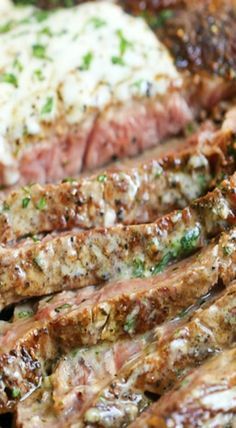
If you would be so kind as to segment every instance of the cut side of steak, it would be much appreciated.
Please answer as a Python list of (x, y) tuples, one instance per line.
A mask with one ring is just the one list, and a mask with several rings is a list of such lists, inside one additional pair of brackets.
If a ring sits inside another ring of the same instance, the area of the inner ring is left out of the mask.
[(101, 172), (95, 176), (78, 179), (65, 179), (63, 183), (42, 186), (38, 184), (23, 187), (12, 192), (2, 202), (0, 206), (0, 228), (1, 242), (7, 242), (28, 235), (69, 229), (75, 227), (86, 229), (97, 227), (109, 227), (118, 224), (127, 224), (148, 223), (173, 210), (187, 206), (191, 201), (204, 194), (215, 181), (224, 175), (234, 173), (235, 163), (232, 153), (234, 149), (234, 135), (228, 130), (215, 133), (209, 129), (203, 129), (196, 137), (192, 136), (188, 144), (163, 154), (160, 159), (145, 161), (133, 167), (124, 166), (118, 169)]
[[(108, 427), (127, 426), (142, 410), (138, 403), (147, 391), (160, 395), (164, 393), (185, 377), (191, 370), (225, 349), (235, 344), (236, 322), (235, 318), (236, 298), (236, 286), (234, 282), (225, 293), (212, 304), (195, 312), (190, 321), (184, 323), (168, 333), (158, 341), (150, 346), (145, 355), (141, 356), (135, 363), (120, 373), (118, 379), (113, 381), (99, 396), (95, 403), (84, 415), (84, 427)], [(136, 411), (134, 415), (129, 415), (125, 408), (130, 404), (136, 405)], [(93, 422), (93, 415), (97, 416)]]
[[(167, 50), (144, 21), (129, 15), (118, 6), (109, 2), (101, 1), (96, 4), (96, 19), (94, 19), (94, 4), (89, 2), (71, 9), (62, 9), (48, 13), (32, 7), (15, 7), (9, 1), (9, 11), (0, 17), (0, 26), (8, 30), (0, 32), (0, 40), (2, 48), (1, 67), (3, 77), (0, 82), (1, 91), (0, 104), (1, 143), (0, 184), (11, 185), (18, 182), (25, 183), (53, 181), (69, 176), (75, 176), (82, 170), (90, 170), (106, 164), (115, 158), (135, 155), (143, 150), (157, 145), (166, 137), (178, 134), (194, 116), (182, 93), (182, 79), (175, 67), (172, 59)], [(45, 28), (51, 28), (50, 34), (45, 32)], [(7, 27), (9, 20), (13, 24)]]
[[(146, 361), (155, 360), (157, 374), (161, 365), (165, 366), (166, 360), (170, 370), (163, 373), (163, 380), (166, 373), (168, 377), (166, 383), (175, 376), (176, 380), (182, 379), (191, 368), (234, 343), (235, 339), (235, 320), (230, 320), (235, 308), (236, 292), (234, 284), (212, 304), (207, 303), (206, 308), (200, 309), (188, 320), (189, 316), (187, 312), (183, 318), (162, 326), (149, 333), (149, 337), (144, 348), (138, 350), (130, 360), (127, 356), (127, 361), (125, 365), (114, 363), (112, 355), (117, 344), (112, 345), (110, 349), (110, 357), (103, 358), (106, 351), (106, 344), (79, 351), (68, 355), (59, 362), (49, 381), (46, 381), (42, 388), (17, 406), (18, 424), (23, 427), (34, 427), (33, 423), (38, 421), (40, 427), (49, 427), (50, 422), (56, 427), (73, 427), (76, 422), (81, 427), (125, 427), (133, 420), (149, 405), (150, 401), (144, 393), (145, 389), (140, 387), (138, 383), (141, 373), (145, 373)], [(177, 356), (176, 341), (180, 339), (180, 334), (184, 334), (185, 344)], [(125, 346), (119, 358), (125, 359), (125, 354), (129, 352), (130, 342), (123, 342)], [(182, 371), (180, 375), (175, 372), (176, 364), (186, 368), (186, 372)], [(165, 349), (168, 345), (172, 350), (171, 357), (167, 360)], [(113, 378), (109, 380), (110, 368), (113, 368)], [(108, 373), (104, 374), (104, 362)], [(194, 353), (192, 357), (195, 359), (191, 361), (191, 349)], [(216, 316), (214, 321), (212, 317), (213, 311)], [(39, 397), (45, 396), (45, 400), (40, 400)], [(35, 415), (41, 415), (38, 419)], [(198, 347), (196, 352), (196, 342)], [(30, 412), (33, 407), (34, 411)]]
[[(44, 379), (42, 386), (23, 402), (17, 406), (16, 427), (27, 427), (34, 428), (38, 427), (51, 428), (52, 426), (63, 428), (67, 426), (67, 420), (71, 417), (61, 412), (67, 401), (72, 406), (71, 411), (74, 411), (78, 417), (87, 407), (97, 394), (125, 365), (144, 352), (154, 332), (151, 332), (146, 335), (129, 340), (119, 341), (113, 344), (107, 343), (90, 348), (83, 348), (76, 350), (72, 353), (67, 355), (59, 361), (54, 374)], [(54, 398), (54, 387), (56, 395), (58, 392), (61, 398), (61, 402), (57, 401), (55, 413), (53, 406)], [(57, 412), (62, 416), (58, 418)]]
[(48, 294), (66, 289), (74, 289), (92, 285), (104, 284), (110, 281), (117, 281), (134, 277), (150, 277), (163, 271), (166, 266), (176, 260), (182, 259), (205, 245), (211, 237), (216, 236), (221, 232), (235, 223), (236, 200), (235, 196), (236, 186), (236, 173), (212, 192), (194, 202), (182, 211), (177, 211), (160, 218), (157, 222), (145, 225), (129, 226), (118, 226), (105, 229), (96, 229), (85, 232), (71, 232), (46, 239), (41, 242), (27, 242), (13, 247), (0, 247), (0, 279), (1, 285), (0, 308), (28, 297), (38, 296)]
[(199, 368), (195, 370), (182, 381), (176, 391), (169, 393), (165, 396), (157, 403), (152, 406), (138, 419), (129, 428), (149, 428), (165, 426), (182, 427), (220, 427), (235, 426), (236, 418), (236, 348), (225, 351), (220, 355), (214, 358)]
[[(44, 299), (29, 312), (25, 309), (17, 310), (16, 319), (12, 324), (5, 325), (0, 342), (0, 363), (1, 371), (0, 408), (2, 412), (11, 407), (31, 389), (31, 383), (34, 378), (34, 387), (40, 384), (46, 367), (50, 369), (54, 357), (59, 354), (67, 352), (79, 346), (89, 346), (94, 345), (102, 341), (113, 342), (125, 336), (133, 337), (137, 334), (143, 333), (176, 316), (184, 309), (194, 304), (203, 294), (207, 294), (218, 282), (222, 282), (226, 287), (236, 276), (235, 264), (236, 250), (236, 232), (233, 230), (227, 234), (223, 234), (218, 243), (212, 243), (195, 255), (169, 268), (165, 272), (154, 278), (129, 280), (115, 284), (109, 284), (100, 290), (90, 287), (77, 292), (63, 292), (53, 297)], [(29, 370), (22, 356), (23, 351), (29, 355), (27, 363), (38, 367), (37, 377)], [(12, 385), (19, 391), (19, 395), (14, 399), (10, 395)], [(46, 349), (45, 342), (51, 344)]]

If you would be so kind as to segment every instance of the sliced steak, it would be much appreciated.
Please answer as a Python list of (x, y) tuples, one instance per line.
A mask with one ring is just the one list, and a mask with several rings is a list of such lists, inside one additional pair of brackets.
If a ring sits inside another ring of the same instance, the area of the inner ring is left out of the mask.
[(235, 426), (236, 418), (236, 349), (233, 348), (212, 359), (200, 368), (194, 370), (192, 374), (188, 375), (174, 392), (170, 392), (157, 403), (152, 406), (138, 419), (129, 427), (136, 428), (152, 428), (164, 426), (179, 427), (191, 427), (195, 428), (199, 427), (220, 427)]
[[(176, 329), (169, 332), (146, 351), (146, 355), (141, 356), (136, 363), (121, 372), (118, 379), (111, 382), (109, 386), (105, 388), (93, 405), (85, 414), (83, 419), (85, 427), (110, 427), (127, 426), (142, 410), (142, 402), (141, 398), (145, 399), (145, 392), (151, 392), (160, 396), (181, 380), (194, 368), (199, 366), (206, 360), (222, 351), (226, 348), (235, 345), (236, 321), (235, 315), (236, 305), (236, 284), (234, 283), (229, 288), (215, 303), (205, 308), (198, 310), (187, 323), (184, 323)], [(129, 414), (126, 409), (128, 408), (133, 405), (134, 414)]]
[[(218, 244), (213, 242), (199, 253), (169, 268), (165, 272), (154, 278), (144, 279), (136, 279), (108, 285), (97, 291), (92, 287), (86, 288), (79, 292), (63, 292), (53, 297), (44, 299), (34, 310), (29, 312), (23, 307), (18, 314), (15, 322), (4, 326), (0, 342), (0, 365), (1, 369), (0, 410), (4, 411), (12, 406), (35, 386), (40, 383), (46, 368), (51, 368), (53, 358), (61, 352), (65, 353), (78, 346), (90, 346), (103, 341), (108, 341), (112, 342), (124, 336), (133, 336), (151, 329), (159, 324), (176, 316), (184, 309), (195, 303), (198, 298), (207, 293), (220, 281), (227, 285), (232, 280), (236, 278), (235, 264), (236, 244), (236, 232), (233, 230), (227, 234), (223, 234)], [(32, 374), (22, 357), (23, 350), (30, 356), (26, 363), (37, 366), (37, 377)], [(12, 397), (12, 390), (14, 386), (19, 392), (18, 397)], [(45, 348), (45, 342), (51, 346)], [(13, 372), (10, 367), (15, 367)]]
[(149, 277), (163, 271), (166, 266), (174, 261), (185, 257), (205, 245), (211, 238), (235, 223), (235, 216), (236, 202), (235, 195), (236, 185), (236, 174), (224, 181), (221, 186), (204, 197), (197, 200), (182, 211), (172, 213), (161, 218), (157, 222), (145, 225), (112, 227), (108, 229), (96, 229), (85, 232), (71, 232), (38, 242), (27, 241), (14, 247), (0, 247), (0, 281), (1, 285), (0, 308), (28, 297), (44, 295), (65, 289), (74, 289), (92, 285), (104, 284), (109, 281), (115, 281), (137, 277)]
[[(144, 410), (151, 403), (138, 383), (141, 373), (145, 373), (146, 362), (155, 356), (157, 365), (165, 367), (166, 357), (165, 347), (172, 347), (173, 367), (171, 367), (171, 356), (168, 362), (171, 374), (165, 371), (163, 377), (167, 374), (168, 378), (173, 380), (174, 364), (186, 365), (186, 373), (192, 367), (201, 363), (208, 358), (234, 343), (235, 339), (235, 320), (231, 320), (231, 316), (234, 312), (236, 300), (236, 290), (235, 285), (228, 289), (214, 304), (198, 310), (189, 322), (187, 313), (184, 318), (158, 328), (151, 332), (144, 348), (138, 350), (131, 360), (127, 356), (127, 362), (124, 366), (119, 363), (119, 369), (112, 356), (117, 343), (110, 348), (110, 356), (105, 358), (106, 347), (104, 346), (78, 351), (65, 357), (59, 363), (50, 379), (45, 380), (45, 385), (24, 402), (17, 405), (18, 425), (24, 427), (35, 427), (34, 423), (38, 422), (40, 427), (49, 427), (50, 423), (57, 427), (74, 427), (75, 422), (81, 427), (123, 427), (136, 418), (139, 412)], [(186, 343), (177, 357), (176, 345), (180, 333), (184, 331)], [(129, 342), (124, 342), (125, 346), (120, 355), (123, 361), (127, 352), (129, 353)], [(109, 382), (109, 374), (104, 374), (104, 363), (110, 374), (113, 369), (113, 375)], [(191, 349), (194, 350), (194, 360), (191, 361)], [(214, 321), (212, 318), (212, 311), (216, 316)], [(184, 370), (179, 377), (183, 378)], [(98, 356), (94, 362), (94, 355)], [(202, 342), (199, 337), (202, 333)], [(177, 372), (174, 377), (178, 379)], [(186, 331), (190, 332), (186, 336)], [(198, 347), (196, 352), (196, 342)]]
[(182, 80), (176, 69), (168, 52), (143, 20), (129, 16), (118, 6), (109, 2), (98, 2), (94, 16), (94, 3), (84, 4), (71, 9), (48, 12), (29, 7), (18, 8), (9, 3), (9, 8), (0, 19), (1, 65), (0, 129), (1, 157), (0, 184), (10, 185), (19, 181), (25, 183), (51, 181), (78, 174), (82, 169), (93, 169), (103, 165), (115, 158), (134, 155), (157, 144), (167, 136), (178, 134), (192, 118), (192, 113), (181, 92)]
[(206, 192), (212, 184), (224, 174), (234, 173), (235, 163), (232, 153), (234, 149), (234, 135), (229, 131), (213, 133), (210, 129), (204, 129), (196, 138), (192, 136), (189, 145), (181, 150), (179, 147), (162, 155), (160, 159), (145, 161), (133, 167), (125, 167), (110, 171), (101, 172), (95, 176), (78, 179), (67, 179), (62, 183), (54, 185), (50, 184), (43, 186), (37, 184), (23, 187), (12, 192), (2, 202), (0, 206), (0, 229), (1, 241), (5, 242), (31, 234), (33, 235), (43, 232), (50, 232), (54, 230), (65, 230), (74, 227), (88, 229), (100, 226), (109, 227), (118, 224), (132, 224), (152, 222), (162, 215), (178, 208), (183, 208), (189, 203)]

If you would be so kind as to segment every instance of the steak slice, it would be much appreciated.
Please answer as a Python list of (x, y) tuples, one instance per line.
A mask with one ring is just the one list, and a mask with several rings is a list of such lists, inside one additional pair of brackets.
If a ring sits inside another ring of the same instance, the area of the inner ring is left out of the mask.
[[(175, 380), (182, 379), (190, 369), (234, 343), (236, 323), (232, 315), (235, 309), (236, 299), (236, 288), (235, 283), (212, 304), (207, 303), (205, 308), (199, 310), (189, 318), (189, 314), (185, 314), (183, 318), (162, 326), (149, 333), (149, 337), (144, 348), (136, 353), (130, 361), (127, 357), (127, 365), (114, 365), (112, 356), (115, 345), (111, 348), (111, 355), (104, 358), (104, 346), (79, 351), (62, 359), (51, 376), (50, 383), (46, 380), (45, 386), (17, 406), (18, 424), (23, 427), (34, 427), (33, 423), (38, 421), (40, 427), (48, 427), (50, 422), (56, 427), (73, 427), (76, 422), (81, 427), (124, 427), (137, 417), (138, 413), (150, 404), (150, 400), (144, 394), (145, 386), (139, 382), (142, 373), (148, 372), (148, 363), (152, 358), (156, 365), (156, 376), (162, 377), (166, 387), (169, 379), (171, 386), (174, 376)], [(113, 368), (113, 375), (109, 382), (109, 376), (104, 375), (104, 363)], [(184, 333), (185, 345), (179, 348), (179, 354), (176, 348), (176, 341), (180, 340)], [(125, 342), (127, 347), (120, 356), (122, 359), (129, 349), (129, 342)], [(168, 346), (172, 350), (170, 358), (166, 358), (166, 350)], [(176, 368), (180, 365), (183, 369), (178, 376)], [(97, 353), (97, 360), (95, 364), (94, 357)], [(39, 396), (46, 398), (40, 401)], [(212, 313), (216, 315), (212, 320)], [(40, 415), (39, 420), (35, 415)], [(168, 368), (164, 368), (167, 362)]]
[[(113, 381), (103, 391), (83, 417), (84, 426), (95, 427), (108, 427), (127, 426), (142, 410), (142, 396), (144, 400), (146, 391), (161, 395), (175, 385), (179, 380), (184, 378), (193, 368), (197, 367), (209, 358), (235, 343), (236, 322), (235, 318), (236, 302), (236, 284), (234, 283), (215, 303), (205, 308), (199, 309), (188, 322), (171, 331), (150, 347), (146, 354), (140, 357), (135, 364), (120, 373), (119, 378)], [(129, 405), (133, 406), (133, 415), (126, 412)]]
[(192, 118), (192, 112), (181, 92), (182, 80), (174, 65), (169, 53), (144, 21), (126, 14), (120, 7), (110, 2), (98, 2), (96, 6), (96, 16), (94, 16), (94, 3), (89, 3), (77, 6), (73, 9), (44, 12), (32, 7), (15, 7), (9, 1), (9, 8), (0, 19), (0, 42), (2, 47), (0, 88), (1, 92), (0, 104), (1, 154), (0, 184), (11, 185), (17, 182), (26, 183), (52, 181), (77, 174), (82, 170), (94, 169), (107, 163), (116, 158), (135, 155), (145, 149), (155, 146), (166, 137), (178, 134)]
[(28, 235), (57, 230), (64, 230), (76, 227), (87, 229), (98, 227), (109, 227), (118, 224), (133, 224), (150, 222), (175, 209), (184, 207), (193, 200), (202, 195), (209, 189), (210, 185), (225, 173), (229, 174), (234, 172), (235, 164), (232, 154), (234, 147), (234, 135), (228, 130), (221, 132), (214, 133), (210, 130), (204, 129), (196, 137), (191, 137), (190, 143), (183, 148), (179, 147), (162, 155), (159, 159), (145, 161), (133, 167), (119, 167), (119, 169), (106, 171), (95, 176), (78, 179), (67, 179), (59, 184), (50, 184), (43, 186), (36, 184), (12, 191), (0, 204), (0, 229), (1, 241), (5, 242)]
[(224, 352), (218, 356), (212, 359), (201, 367), (195, 370), (181, 382), (175, 391), (169, 393), (165, 396), (157, 403), (150, 407), (140, 418), (136, 420), (129, 426), (134, 428), (159, 427), (163, 426), (184, 427), (221, 427), (234, 426), (236, 421), (236, 348)]
[[(59, 354), (67, 352), (79, 346), (92, 346), (102, 341), (113, 342), (120, 338), (127, 336), (133, 337), (137, 334), (143, 333), (163, 322), (167, 321), (176, 316), (184, 309), (195, 303), (198, 298), (207, 293), (220, 281), (226, 286), (232, 280), (236, 278), (235, 264), (236, 244), (236, 232), (233, 230), (227, 234), (222, 235), (219, 242), (210, 244), (199, 253), (169, 268), (163, 273), (153, 278), (128, 280), (114, 284), (109, 284), (100, 290), (89, 287), (77, 292), (63, 292), (53, 297), (44, 299), (29, 312), (24, 308), (18, 311), (16, 321), (5, 326), (0, 339), (0, 364), (1, 372), (0, 411), (5, 411), (21, 399), (40, 383), (45, 372), (45, 368), (50, 369), (54, 358)], [(37, 367), (37, 376), (28, 369), (28, 365)], [(12, 391), (13, 385), (19, 392), (18, 397), (12, 397)], [(24, 360), (24, 353), (28, 355), (27, 364)]]
[(205, 245), (211, 238), (235, 223), (235, 212), (236, 206), (235, 191), (236, 187), (235, 182), (236, 178), (235, 174), (206, 196), (195, 201), (187, 208), (182, 211), (172, 213), (161, 218), (157, 222), (145, 225), (129, 226), (118, 226), (107, 229), (96, 229), (85, 232), (71, 232), (46, 239), (41, 242), (33, 242), (29, 240), (14, 247), (0, 247), (0, 274), (1, 291), (0, 304), (1, 308), (30, 296), (39, 296), (66, 289), (74, 289), (92, 285), (104, 284), (110, 281), (115, 281), (137, 277), (150, 277), (159, 273), (169, 264), (187, 256)]

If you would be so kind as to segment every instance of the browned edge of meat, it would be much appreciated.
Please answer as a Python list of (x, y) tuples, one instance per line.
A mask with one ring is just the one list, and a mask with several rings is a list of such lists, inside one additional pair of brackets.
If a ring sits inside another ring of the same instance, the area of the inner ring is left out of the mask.
[[(177, 316), (184, 309), (195, 303), (198, 298), (207, 293), (220, 281), (227, 285), (235, 276), (236, 233), (234, 229), (230, 233), (222, 235), (218, 244), (214, 242), (197, 254), (169, 268), (165, 272), (154, 278), (130, 280), (109, 285), (98, 291), (93, 288), (85, 289), (80, 292), (68, 292), (61, 293), (49, 300), (42, 300), (35, 312), (24, 316), (31, 315), (28, 319), (16, 321), (4, 329), (0, 342), (1, 353), (0, 357), (1, 377), (0, 402), (0, 411), (4, 411), (24, 396), (32, 377), (32, 372), (28, 373), (22, 354), (22, 350), (31, 356), (31, 363), (41, 367), (41, 377), (44, 372), (44, 367), (48, 368), (52, 362), (52, 355), (64, 353), (79, 346), (89, 346), (106, 341), (113, 341), (126, 336), (133, 337)], [(12, 397), (12, 386), (19, 391), (18, 397)], [(49, 342), (48, 355), (44, 344)], [(41, 379), (36, 378), (34, 386), (40, 383)], [(21, 313), (21, 320), (25, 314)]]
[[(200, 309), (192, 315), (192, 319), (163, 337), (156, 343), (156, 349), (151, 349), (127, 370), (121, 372), (119, 378), (113, 380), (113, 382), (100, 393), (98, 398), (84, 416), (84, 424), (93, 427), (107, 427), (110, 413), (109, 427), (126, 426), (137, 415), (142, 411), (141, 399), (147, 391), (154, 393), (160, 396), (182, 379), (194, 368), (199, 366), (206, 360), (227, 348), (235, 344), (236, 322), (235, 314), (236, 306), (236, 284), (234, 283), (210, 306)], [(127, 410), (129, 403), (133, 408), (133, 414), (129, 414)], [(92, 419), (96, 414), (96, 421)]]
[(184, 427), (198, 427), (217, 426), (221, 427), (234, 426), (236, 419), (236, 408), (235, 404), (236, 398), (236, 348), (224, 352), (218, 356), (209, 361), (201, 367), (195, 370), (182, 381), (176, 391), (169, 393), (158, 402), (152, 406), (138, 419), (134, 421), (130, 428), (152, 428), (167, 427), (171, 426), (175, 427), (179, 426)]
[(64, 230), (76, 227), (87, 229), (98, 227), (109, 227), (118, 224), (134, 224), (151, 222), (172, 210), (185, 207), (193, 200), (202, 195), (210, 188), (212, 184), (224, 175), (229, 175), (233, 173), (235, 168), (234, 149), (234, 135), (228, 130), (216, 133), (204, 129), (190, 139), (189, 145), (185, 144), (172, 151), (165, 152), (161, 158), (140, 163), (135, 167), (102, 172), (95, 176), (78, 179), (66, 179), (61, 183), (42, 186), (38, 184), (23, 187), (12, 192), (3, 200), (0, 206), (0, 241), (4, 243), (28, 235), (35, 239), (35, 235), (42, 232), (50, 232), (54, 230)]
[[(164, 371), (163, 378), (167, 375), (166, 385), (174, 376), (177, 380), (183, 378), (192, 367), (200, 365), (203, 361), (234, 343), (236, 324), (234, 314), (236, 298), (236, 288), (235, 283), (212, 304), (208, 301), (203, 309), (198, 309), (189, 321), (187, 316), (170, 324), (157, 328), (152, 336), (153, 340), (142, 351), (137, 353), (133, 360), (128, 360), (125, 366), (115, 364), (116, 369), (111, 369), (114, 365), (112, 354), (104, 360), (104, 352), (106, 352), (106, 343), (98, 347), (78, 351), (72, 356), (68, 355), (61, 359), (51, 377), (50, 384), (47, 380), (44, 386), (35, 394), (17, 407), (18, 417), (23, 427), (30, 427), (34, 420), (34, 415), (40, 415), (48, 427), (50, 423), (57, 427), (72, 427), (74, 423), (80, 423), (80, 426), (114, 428), (120, 426), (125, 427), (132, 420), (148, 405), (149, 401), (144, 393), (145, 389), (138, 384), (139, 376), (150, 368), (150, 361), (156, 364), (156, 376), (162, 376), (160, 372), (163, 364)], [(177, 354), (176, 341), (180, 340), (181, 334), (184, 334), (185, 343)], [(185, 368), (181, 374), (174, 373), (176, 363)], [(128, 352), (131, 343), (127, 342), (120, 357), (124, 359), (124, 355)], [(166, 350), (167, 346), (172, 350), (170, 359), (166, 359)], [(36, 398), (45, 394), (45, 399), (38, 404)], [(167, 361), (170, 371), (164, 369)], [(112, 380), (110, 379), (110, 368), (113, 372)], [(215, 320), (211, 319), (213, 311), (215, 315)], [(171, 367), (171, 357), (173, 357), (173, 367)], [(31, 407), (35, 410), (30, 413)], [(104, 377), (104, 365), (106, 372)], [(39, 427), (44, 426), (43, 422)]]
[(167, 265), (185, 257), (203, 247), (211, 237), (215, 236), (235, 223), (236, 200), (235, 195), (236, 187), (235, 183), (236, 174), (226, 180), (212, 192), (194, 202), (182, 211), (174, 212), (161, 218), (157, 222), (145, 225), (121, 226), (82, 232), (71, 232), (38, 242), (27, 241), (15, 247), (0, 247), (0, 277), (1, 289), (0, 304), (1, 308), (30, 296), (38, 296), (48, 294), (66, 289), (74, 289), (84, 287), (91, 284), (98, 285), (135, 277), (149, 277), (160, 273)]

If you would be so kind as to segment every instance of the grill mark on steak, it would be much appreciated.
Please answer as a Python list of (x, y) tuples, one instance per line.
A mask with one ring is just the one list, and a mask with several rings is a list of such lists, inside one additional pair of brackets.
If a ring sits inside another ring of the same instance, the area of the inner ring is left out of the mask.
[[(218, 244), (214, 242), (194, 256), (171, 267), (157, 277), (145, 280), (131, 280), (115, 284), (109, 284), (98, 292), (93, 288), (85, 289), (79, 292), (63, 292), (48, 300), (48, 298), (40, 303), (34, 316), (24, 321), (17, 321), (5, 328), (0, 341), (0, 364), (2, 375), (2, 389), (0, 389), (0, 410), (4, 412), (6, 408), (14, 405), (14, 401), (7, 398), (3, 391), (14, 383), (21, 393), (15, 398), (15, 402), (26, 394), (31, 376), (21, 357), (21, 351), (22, 347), (32, 353), (32, 365), (35, 361), (40, 367), (40, 377), (35, 379), (34, 387), (39, 385), (45, 371), (43, 367), (51, 368), (53, 356), (67, 352), (78, 346), (91, 346), (103, 341), (109, 341), (113, 342), (124, 336), (134, 337), (134, 335), (147, 331), (161, 323), (175, 317), (183, 309), (192, 305), (201, 295), (208, 293), (220, 280), (226, 286), (236, 277), (235, 264), (236, 232), (233, 230), (227, 234), (223, 234)], [(5, 368), (5, 360), (13, 351), (15, 355), (15, 361), (14, 372), (20, 373), (16, 368), (18, 363), (21, 373), (16, 379), (7, 365)], [(47, 346), (45, 348), (45, 333)], [(228, 248), (228, 255), (224, 249)]]
[[(212, 184), (212, 180), (234, 172), (234, 159), (231, 154), (234, 146), (234, 135), (228, 130), (215, 133), (210, 130), (205, 129), (190, 139), (188, 147), (184, 145), (182, 151), (178, 148), (163, 154), (159, 159), (143, 162), (132, 168), (124, 167), (118, 170), (101, 172), (95, 176), (78, 179), (69, 179), (62, 183), (55, 185), (50, 184), (43, 186), (36, 184), (12, 191), (2, 202), (0, 206), (0, 226), (1, 242), (7, 242), (30, 234), (34, 235), (55, 230), (65, 230), (74, 227), (85, 229), (114, 226), (116, 224), (134, 224), (151, 222), (174, 209), (182, 208), (207, 191)], [(39, 207), (43, 201), (44, 205), (41, 210)]]
[(130, 428), (144, 428), (162, 426), (168, 426), (195, 427), (219, 426), (223, 427), (230, 426), (234, 426), (236, 419), (236, 349), (234, 348), (224, 352), (212, 359), (201, 367), (194, 370), (192, 374), (188, 375), (176, 388), (176, 390), (167, 394), (157, 403), (153, 405), (138, 419), (134, 423), (130, 425)]

